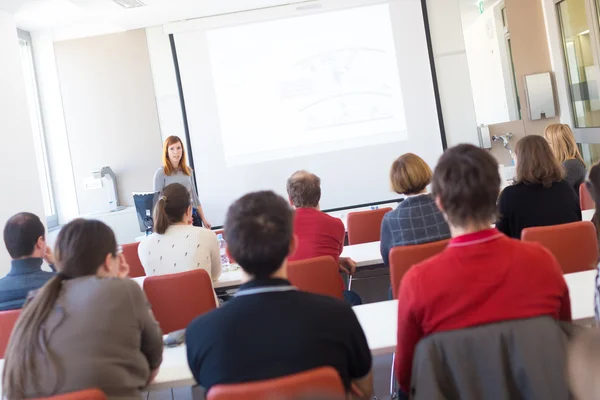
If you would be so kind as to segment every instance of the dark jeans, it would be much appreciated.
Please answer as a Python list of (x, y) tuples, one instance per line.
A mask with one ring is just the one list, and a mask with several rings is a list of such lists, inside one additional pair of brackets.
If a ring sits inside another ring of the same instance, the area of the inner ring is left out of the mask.
[(203, 226), (202, 221), (198, 213), (196, 208), (193, 208), (192, 211), (193, 226), (201, 227)]
[(360, 296), (356, 293), (352, 291), (344, 290), (343, 294), (345, 301), (351, 305), (352, 306), (360, 305), (362, 304), (362, 300)]

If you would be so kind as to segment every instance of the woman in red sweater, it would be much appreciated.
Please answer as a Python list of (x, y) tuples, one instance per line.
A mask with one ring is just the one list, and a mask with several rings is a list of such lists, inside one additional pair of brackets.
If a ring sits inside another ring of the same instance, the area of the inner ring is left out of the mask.
[(497, 162), (488, 152), (471, 145), (459, 145), (445, 152), (434, 171), (432, 182), (432, 193), (439, 208), (449, 224), (452, 240), (443, 252), (411, 268), (402, 280), (399, 293), (398, 330), (395, 370), (402, 391), (407, 392), (410, 387), (411, 369), (415, 347), (422, 338), (437, 332), (455, 330), (502, 321), (547, 315), (566, 321), (572, 321), (568, 289), (558, 263), (552, 254), (537, 244), (525, 243), (509, 238), (497, 230), (490, 227), (496, 218), (496, 207), (500, 186)]

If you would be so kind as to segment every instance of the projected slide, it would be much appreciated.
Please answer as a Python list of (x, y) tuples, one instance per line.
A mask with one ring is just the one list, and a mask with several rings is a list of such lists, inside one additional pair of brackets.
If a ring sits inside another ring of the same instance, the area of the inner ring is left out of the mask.
[(207, 35), (225, 157), (229, 166), (246, 164), (407, 140), (407, 134), (403, 102), (388, 4), (373, 6), (210, 30)]

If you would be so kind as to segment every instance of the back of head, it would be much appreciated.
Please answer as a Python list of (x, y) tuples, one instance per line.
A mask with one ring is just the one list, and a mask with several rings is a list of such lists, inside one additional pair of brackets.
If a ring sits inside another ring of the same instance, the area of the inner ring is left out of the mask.
[(561, 181), (564, 177), (565, 173), (563, 168), (553, 154), (547, 141), (543, 137), (535, 135), (531, 135), (523, 138), (519, 141), (515, 147), (515, 153), (517, 158), (516, 175), (515, 183), (536, 184), (540, 184), (545, 187), (549, 187), (555, 182)]
[(424, 160), (418, 156), (412, 153), (405, 153), (393, 162), (390, 172), (390, 180), (393, 190), (399, 194), (409, 195), (418, 194), (424, 191), (431, 181), (432, 176), (432, 172), (430, 168)]
[(496, 216), (496, 204), (500, 188), (500, 179), (497, 162), (488, 152), (472, 145), (462, 144), (447, 150), (441, 157), (434, 171), (432, 181), (432, 194), (438, 198), (449, 223), (457, 227), (464, 227), (470, 224), (490, 223)]
[[(76, 219), (63, 227), (58, 235), (55, 248), (56, 266), (60, 273), (45, 284), (26, 307), (22, 311), (13, 330), (6, 352), (3, 376), (3, 385), (4, 395), (9, 399), (25, 398), (25, 376), (30, 377), (29, 382), (35, 382), (38, 371), (34, 361), (37, 355), (50, 353), (47, 347), (48, 336), (41, 335), (43, 325), (53, 309), (61, 291), (63, 280), (68, 279), (95, 275), (99, 268), (104, 262), (109, 254), (113, 257), (117, 257), (117, 245), (114, 234), (108, 226), (102, 222), (93, 220)], [(51, 362), (54, 363), (54, 358), (50, 357)], [(56, 364), (51, 368), (58, 368)]]
[(191, 205), (191, 196), (186, 187), (177, 183), (166, 186), (163, 191), (162, 195), (157, 202), (154, 208), (154, 232), (161, 234), (165, 233), (169, 226), (176, 223), (182, 222), (184, 216)]
[(15, 259), (31, 256), (40, 237), (45, 238), (45, 229), (43, 224), (38, 216), (34, 214), (26, 212), (22, 212), (13, 216), (7, 221), (3, 232), (5, 245), (11, 257)]
[(545, 128), (544, 135), (545, 139), (547, 140), (554, 155), (560, 163), (572, 159), (577, 159), (584, 163), (583, 159), (578, 148), (572, 131), (569, 125), (565, 124), (552, 124)]
[(287, 192), (291, 202), (297, 208), (314, 208), (318, 207), (321, 197), (320, 178), (314, 174), (301, 170), (291, 175), (287, 182)]
[(225, 235), (228, 246), (228, 250), (234, 258), (246, 272), (258, 279), (266, 279), (279, 269), (288, 255), (293, 235), (293, 221), (294, 213), (289, 204), (281, 197), (270, 191), (262, 191), (247, 194), (236, 201), (231, 205), (228, 211), (225, 224)]

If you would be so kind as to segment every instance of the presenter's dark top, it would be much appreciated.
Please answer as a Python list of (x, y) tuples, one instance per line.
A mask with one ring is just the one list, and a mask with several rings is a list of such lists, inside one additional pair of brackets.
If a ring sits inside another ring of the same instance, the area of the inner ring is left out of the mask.
[(13, 310), (22, 308), (29, 292), (40, 288), (49, 280), (56, 275), (54, 272), (48, 272), (41, 269), (43, 262), (43, 258), (23, 258), (25, 259), (12, 260), (10, 272), (4, 278), (0, 279), (0, 311)]
[(221, 307), (195, 319), (186, 330), (187, 357), (190, 368), (198, 384), (209, 390), (214, 385), (256, 381), (284, 376), (323, 366), (331, 366), (337, 370), (346, 388), (350, 387), (351, 381), (365, 377), (371, 370), (372, 358), (365, 336), (355, 314), (349, 305), (337, 299), (298, 291), (286, 280), (281, 279), (252, 280), (242, 286), (236, 297)]
[(580, 221), (582, 217), (578, 199), (572, 186), (564, 180), (553, 183), (551, 187), (544, 187), (538, 184), (532, 185), (521, 183), (505, 188), (499, 198), (499, 219), (496, 224), (496, 228), (510, 237), (520, 239), (522, 230), (529, 227), (556, 225)]

